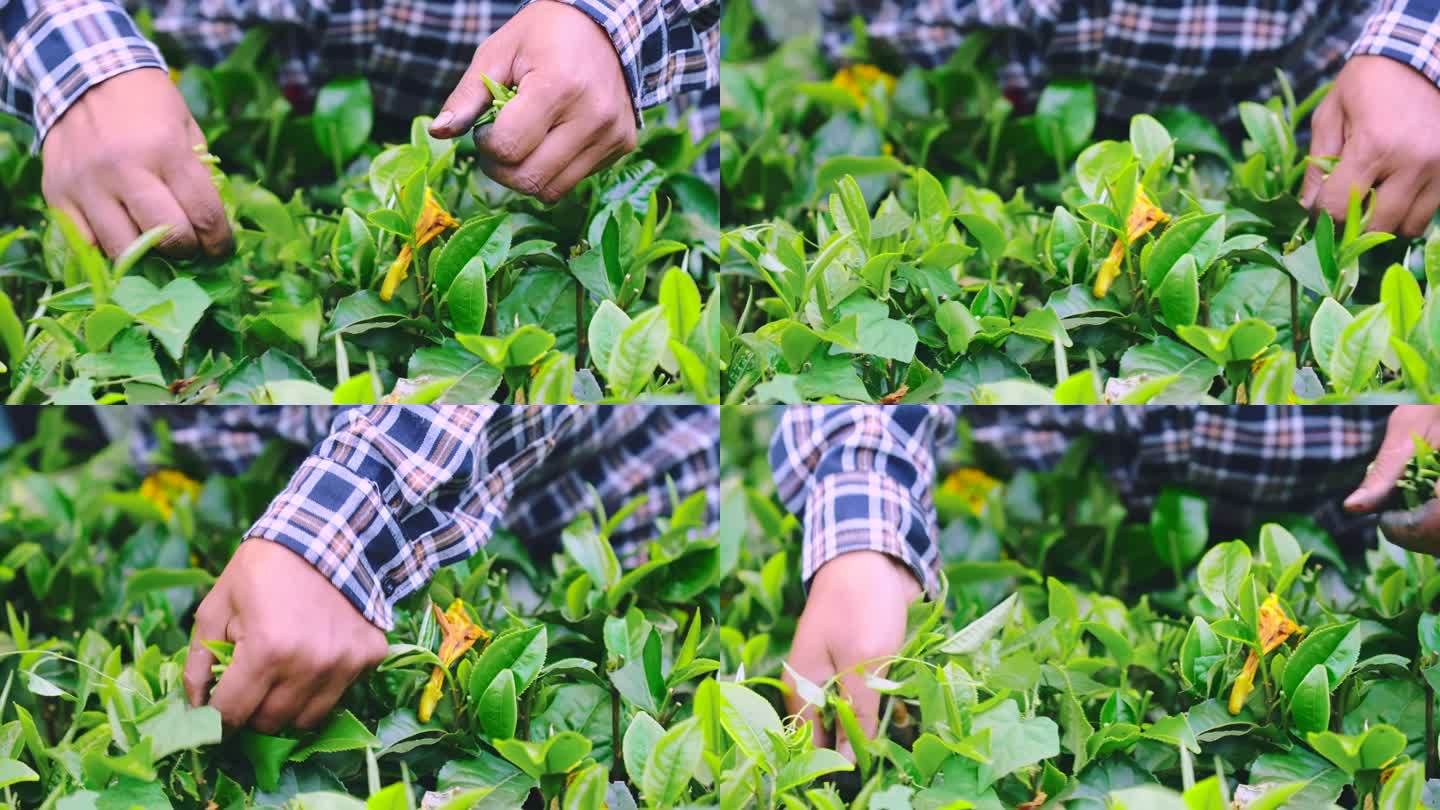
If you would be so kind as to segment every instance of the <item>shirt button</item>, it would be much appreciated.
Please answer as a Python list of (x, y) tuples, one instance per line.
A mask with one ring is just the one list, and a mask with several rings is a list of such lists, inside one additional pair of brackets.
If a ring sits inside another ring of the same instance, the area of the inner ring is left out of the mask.
[(382, 589), (386, 595), (393, 594), (395, 587), (394, 583), (388, 579), (382, 581)]

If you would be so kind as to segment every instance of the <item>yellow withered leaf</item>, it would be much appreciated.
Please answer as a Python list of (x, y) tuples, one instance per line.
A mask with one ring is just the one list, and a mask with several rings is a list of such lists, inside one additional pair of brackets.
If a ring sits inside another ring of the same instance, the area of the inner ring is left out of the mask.
[[(1289, 637), (1299, 631), (1300, 627), (1286, 615), (1277, 594), (1271, 593), (1259, 608), (1259, 631), (1262, 653), (1268, 654), (1285, 642)], [(1238, 714), (1254, 687), (1254, 680), (1262, 657), (1252, 648), (1249, 652), (1240, 674), (1233, 685), (1229, 700), (1228, 709), (1232, 715)]]
[(1096, 298), (1103, 298), (1119, 274), (1127, 246), (1151, 230), (1157, 225), (1168, 220), (1169, 216), (1149, 199), (1142, 187), (1138, 187), (1135, 200), (1129, 213), (1126, 224), (1127, 238), (1123, 240), (1117, 239), (1113, 244), (1097, 275), (1093, 291)]
[(843, 67), (832, 77), (831, 85), (844, 91), (854, 99), (860, 108), (867, 105), (869, 88), (877, 84), (883, 85), (886, 96), (893, 94), (896, 83), (896, 77), (873, 65), (860, 63)]
[(186, 495), (193, 499), (199, 496), (202, 485), (178, 470), (164, 469), (155, 472), (145, 478), (140, 485), (139, 494), (150, 503), (168, 520), (173, 513), (174, 503)]
[(1277, 594), (1271, 593), (1263, 602), (1259, 610), (1259, 629), (1262, 648), (1266, 654), (1272, 651), (1300, 629), (1298, 625), (1286, 615)]
[(413, 252), (409, 244), (404, 244), (388, 270), (379, 297), (384, 301), (390, 301), (400, 284), (408, 275), (409, 268), (413, 258)]
[(1254, 680), (1259, 664), (1259, 657), (1253, 649), (1251, 649), (1239, 675), (1233, 685), (1229, 700), (1228, 709), (1233, 716), (1239, 714), (1246, 700), (1253, 690), (1254, 686)]
[(416, 244), (422, 246), (442, 234), (445, 230), (458, 226), (460, 223), (446, 211), (441, 206), (427, 186), (421, 215), (415, 229)]
[(949, 474), (942, 484), (942, 490), (948, 494), (960, 498), (972, 515), (979, 515), (990, 492), (999, 485), (999, 481), (976, 468), (960, 468)]
[(445, 671), (480, 639), (488, 639), (489, 635), (481, 626), (471, 620), (462, 600), (457, 597), (443, 614), (436, 605), (431, 605), (442, 632), (442, 638), (439, 654), (444, 666), (435, 666), (423, 691), (417, 714), (420, 722), (428, 722), (442, 695)]
[[(415, 227), (415, 246), (423, 246), (451, 228), (457, 227), (460, 223), (443, 208), (435, 198), (431, 190), (427, 186), (421, 215)], [(400, 284), (406, 279), (413, 260), (413, 251), (410, 245), (405, 244), (388, 270), (380, 294), (382, 301), (390, 301)]]

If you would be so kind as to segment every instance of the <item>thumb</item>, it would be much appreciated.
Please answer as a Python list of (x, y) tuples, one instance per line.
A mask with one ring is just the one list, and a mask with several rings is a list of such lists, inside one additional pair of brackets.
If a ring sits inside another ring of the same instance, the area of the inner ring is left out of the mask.
[(209, 688), (213, 681), (212, 667), (217, 663), (216, 656), (201, 642), (210, 641), (224, 641), (229, 618), (216, 615), (223, 602), (219, 590), (215, 590), (201, 604), (195, 614), (195, 620), (182, 678), (187, 697), (192, 707), (200, 707), (208, 702)]
[(1309, 155), (1311, 161), (1306, 168), (1300, 198), (1301, 204), (1307, 209), (1312, 207), (1323, 183), (1325, 174), (1314, 159), (1334, 157), (1339, 154), (1343, 145), (1343, 111), (1337, 98), (1330, 98), (1320, 104), (1312, 117), (1312, 129)]
[(511, 38), (498, 31), (478, 47), (470, 65), (430, 126), (430, 134), (435, 137), (452, 138), (465, 134), (492, 101), (492, 96), (481, 74), (498, 84), (507, 86), (515, 83), (513, 75), (514, 47), (508, 42)]
[(1374, 461), (1369, 467), (1362, 483), (1343, 503), (1346, 510), (1354, 512), (1370, 512), (1380, 507), (1389, 495), (1414, 453), (1413, 439), (1407, 428), (1392, 426), (1387, 428), (1384, 438)]

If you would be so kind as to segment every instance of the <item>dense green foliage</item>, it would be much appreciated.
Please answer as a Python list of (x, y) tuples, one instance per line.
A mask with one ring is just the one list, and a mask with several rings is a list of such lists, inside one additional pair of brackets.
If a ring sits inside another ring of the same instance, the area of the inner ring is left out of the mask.
[[(1278, 517), (1242, 540), (1210, 544), (1205, 501), (1170, 489), (1143, 522), (1132, 518), (1081, 445), (1054, 472), (1006, 474), (963, 442), (954, 463), (986, 466), (1000, 483), (975, 474), (943, 478), (937, 489), (947, 599), (913, 605), (905, 647), (873, 685), (888, 695), (881, 734), (858, 745), (856, 764), (812, 746), (808, 726), (783, 717), (779, 678), (804, 598), (798, 580), (798, 523), (776, 504), (764, 451), (772, 422), (769, 413), (725, 409), (721, 532), (693, 537), (703, 505), (695, 498), (676, 505), (643, 565), (624, 572), (605, 538), (618, 514), (576, 521), (553, 556), (531, 555), (503, 533), (482, 556), (444, 570), (427, 590), (401, 603), (387, 661), (349, 691), (324, 731), (267, 736), (248, 731), (224, 739), (214, 710), (184, 708), (180, 680), (192, 609), (289, 466), (273, 451), (241, 478), (207, 477), (191, 497), (172, 488), (173, 513), (145, 495), (122, 447), (78, 455), (65, 449), (77, 430), (59, 410), (43, 416), (42, 436), (0, 458), (0, 566), (8, 617), (0, 639), (0, 794), (12, 807), (70, 809), (147, 807), (409, 808), (415, 806), (541, 807), (694, 807), (870, 810), (1029, 807), (1227, 809), (1229, 798), (1265, 794), (1250, 808), (1347, 806), (1416, 807), (1436, 738), (1431, 709), (1440, 660), (1440, 625), (1428, 610), (1440, 588), (1436, 560), (1388, 548), (1341, 549), (1308, 519)], [(448, 667), (433, 718), (416, 716), (440, 646), (435, 612), (457, 600), (489, 635)], [(854, 726), (853, 714), (832, 684), (801, 684), (801, 695), (825, 706), (825, 722)], [(1236, 686), (1260, 646), (1250, 691)]]
[[(832, 74), (809, 39), (732, 48), (723, 71), (721, 264), (727, 303), (726, 401), (881, 400), (1135, 402), (1153, 399), (1272, 403), (1345, 400), (1375, 396), (1429, 397), (1440, 370), (1440, 243), (1433, 235), (1423, 247), (1365, 230), (1368, 202), (1355, 199), (1342, 226), (1325, 214), (1314, 220), (1296, 199), (1308, 161), (1297, 136), (1325, 90), (1299, 101), (1288, 94), (1239, 105), (1244, 140), (1229, 141), (1214, 124), (1182, 110), (1135, 116), (1113, 139), (1097, 139), (1096, 93), (1087, 82), (1056, 82), (1045, 89), (1033, 114), (1017, 115), (983, 62), (984, 40), (978, 34), (938, 69), (903, 68), (896, 78), (866, 63), (885, 61), (861, 39), (852, 65)], [(737, 37), (746, 14), (732, 10)]]
[[(1399, 807), (1435, 806), (1422, 762), (1435, 759), (1434, 690), (1440, 671), (1440, 622), (1430, 610), (1440, 589), (1437, 560), (1388, 547), (1341, 548), (1309, 518), (1277, 516), (1242, 539), (1209, 536), (1209, 513), (1224, 508), (1181, 490), (1165, 489), (1150, 515), (1132, 516), (1082, 441), (1051, 472), (1010, 472), (968, 440), (962, 422), (959, 448), (936, 486), (943, 568), (949, 587), (948, 604), (913, 606), (907, 642), (876, 687), (889, 695), (884, 733), (858, 750), (856, 808), (1101, 808), (1217, 810), (1234, 806), (1253, 808)], [(725, 409), (726, 516), (745, 513), (748, 537), (793, 536), (795, 525), (776, 510), (765, 452), (770, 418)], [(1235, 692), (1248, 658), (1266, 640), (1275, 646), (1258, 655), (1252, 691)], [(830, 715), (843, 724), (847, 710), (830, 683), (823, 685)], [(833, 806), (809, 795), (806, 804), (786, 802), (784, 807)]]
[[(510, 810), (563, 796), (565, 808), (677, 807), (692, 800), (706, 804), (762, 773), (799, 786), (845, 763), (832, 752), (792, 754), (774, 707), (734, 679), (737, 668), (775, 672), (775, 657), (753, 639), (784, 616), (785, 558), (764, 545), (743, 547), (739, 535), (705, 536), (703, 494), (673, 503), (642, 564), (624, 571), (606, 538), (630, 508), (575, 521), (554, 557), (527, 553), (515, 537), (501, 533), (481, 556), (443, 570), (428, 588), (400, 603), (388, 659), (354, 686), (321, 731), (269, 736), (246, 730), (222, 740), (218, 712), (186, 707), (180, 682), (192, 610), (232, 552), (237, 539), (293, 469), (294, 453), (273, 448), (242, 477), (203, 476), (190, 494), (178, 480), (143, 485), (120, 442), (94, 453), (65, 450), (77, 440), (77, 425), (58, 408), (43, 415), (40, 438), (0, 454), (0, 580), (8, 617), (0, 634), (0, 805), (18, 808), (339, 808), (477, 807)], [(454, 606), (488, 635), (448, 668), (429, 722), (419, 720), (422, 693), (437, 662), (442, 632), (431, 604)], [(162, 450), (154, 461), (173, 469), (173, 451)]]
[(616, 401), (656, 395), (711, 402), (718, 397), (719, 303), (712, 293), (719, 191), (690, 172), (703, 146), (657, 118), (643, 130), (639, 150), (587, 180), (553, 207), (508, 191), (476, 169), (471, 140), (435, 141), (420, 117), (395, 146), (380, 147), (369, 86), (362, 80), (335, 80), (320, 91), (313, 114), (297, 114), (269, 76), (258, 31), (216, 68), (186, 67), (175, 79), (206, 137), (238, 251), (227, 260), (170, 260), (150, 251), (163, 233), (146, 233), (121, 257), (109, 262), (43, 205), (39, 157), (30, 155), (28, 127), (0, 118), (0, 363), (0, 392), (8, 402), (229, 402), (510, 401), (515, 402)]

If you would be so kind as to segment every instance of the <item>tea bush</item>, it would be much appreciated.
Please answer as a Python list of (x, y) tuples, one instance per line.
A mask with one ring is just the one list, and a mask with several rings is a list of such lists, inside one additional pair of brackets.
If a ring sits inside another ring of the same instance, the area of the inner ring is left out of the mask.
[[(1035, 402), (1071, 403), (1216, 400), (1225, 402), (1292, 403), (1386, 397), (1429, 398), (1440, 366), (1440, 237), (1411, 245), (1365, 229), (1369, 202), (1354, 198), (1342, 228), (1325, 213), (1313, 220), (1296, 198), (1308, 160), (1296, 136), (1325, 91), (1298, 100), (1289, 93), (1239, 105), (1243, 144), (1194, 114), (1173, 110), (1135, 116), (1115, 138), (1098, 139), (1095, 91), (1085, 82), (1057, 82), (1044, 89), (1034, 113), (1018, 115), (983, 62), (984, 37), (976, 34), (943, 66), (891, 74), (865, 62), (884, 57), (861, 38), (851, 65), (831, 74), (811, 38), (785, 41), (767, 53), (753, 42), (733, 46), (723, 70), (721, 259), (729, 309), (724, 380), (727, 401), (790, 402), (809, 400)], [(732, 44), (749, 36), (750, 16), (730, 6)]]
[[(0, 638), (0, 793), (12, 808), (517, 808), (914, 808), (1224, 808), (1414, 807), (1433, 790), (1423, 765), (1436, 759), (1433, 711), (1440, 633), (1432, 608), (1440, 583), (1435, 559), (1384, 547), (1341, 549), (1309, 520), (1291, 518), (1257, 527), (1244, 539), (1207, 545), (1207, 504), (1183, 491), (1166, 491), (1150, 518), (1136, 522), (1082, 445), (1052, 472), (989, 476), (972, 467), (936, 482), (947, 599), (912, 605), (904, 648), (870, 684), (887, 695), (880, 733), (855, 745), (855, 763), (813, 746), (809, 727), (783, 715), (780, 676), (804, 599), (798, 579), (798, 522), (777, 506), (764, 453), (772, 415), (740, 408), (724, 410), (720, 533), (686, 540), (703, 509), (694, 499), (676, 505), (642, 566), (622, 571), (606, 539), (614, 515), (576, 521), (554, 554), (529, 554), (503, 532), (483, 555), (442, 571), (427, 590), (401, 603), (387, 661), (353, 686), (320, 732), (222, 735), (215, 711), (185, 707), (180, 679), (191, 611), (288, 468), (273, 451), (241, 477), (141, 482), (121, 446), (78, 455), (64, 446), (76, 427), (58, 410), (43, 416), (40, 436), (0, 458), (0, 568), (8, 619)], [(806, 698), (824, 705), (824, 722), (856, 727), (834, 684), (800, 684)], [(484, 633), (452, 662), (437, 657), (446, 624), (462, 630), (475, 623)], [(952, 462), (973, 466), (978, 456), (963, 452)]]

